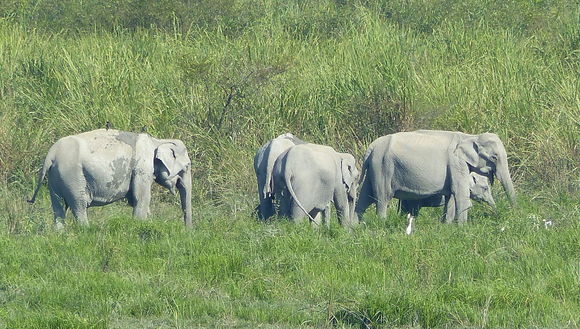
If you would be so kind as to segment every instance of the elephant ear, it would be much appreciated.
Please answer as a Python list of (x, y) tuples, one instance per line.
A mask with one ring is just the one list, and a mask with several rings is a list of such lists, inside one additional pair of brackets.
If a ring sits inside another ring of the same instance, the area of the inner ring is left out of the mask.
[(179, 171), (177, 164), (176, 157), (174, 149), (175, 145), (171, 143), (164, 143), (159, 145), (155, 151), (155, 159), (161, 161), (167, 169), (169, 177), (176, 175)]
[(341, 168), (343, 184), (348, 188), (346, 189), (350, 191), (350, 190), (354, 182), (355, 178), (353, 174), (354, 166), (354, 164), (349, 164), (349, 163), (346, 159), (342, 159), (341, 162)]
[(460, 159), (464, 161), (473, 167), (477, 167), (479, 160), (479, 156), (478, 152), (479, 146), (475, 139), (470, 138), (459, 143), (454, 153)]

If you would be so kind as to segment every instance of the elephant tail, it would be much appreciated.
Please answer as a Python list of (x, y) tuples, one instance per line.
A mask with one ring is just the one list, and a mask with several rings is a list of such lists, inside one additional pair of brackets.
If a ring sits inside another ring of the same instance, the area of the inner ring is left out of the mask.
[(262, 198), (266, 199), (271, 197), (273, 189), (273, 181), (272, 172), (271, 168), (267, 168), (265, 183), (263, 189), (259, 192), (262, 193)]
[(39, 190), (42, 185), (43, 182), (47, 172), (49, 171), (52, 166), (55, 160), (55, 156), (53, 150), (51, 149), (48, 153), (45, 159), (43, 166), (40, 170), (38, 175), (38, 179), (36, 188), (31, 199), (27, 200), (28, 203), (34, 203)]
[(291, 173), (287, 170), (285, 170), (285, 179), (289, 193), (290, 193), (293, 199), (301, 210), (307, 215), (311, 222), (314, 222), (314, 219), (304, 207), (298, 199), (292, 186), (291, 181)]

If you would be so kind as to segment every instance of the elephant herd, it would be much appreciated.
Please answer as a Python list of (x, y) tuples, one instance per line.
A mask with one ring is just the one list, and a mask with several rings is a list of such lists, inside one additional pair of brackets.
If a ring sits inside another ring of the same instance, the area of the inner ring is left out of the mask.
[(334, 203), (340, 223), (347, 227), (357, 224), (362, 215), (370, 205), (375, 204), (378, 217), (386, 217), (387, 206), (393, 197), (400, 199), (400, 210), (410, 214), (410, 221), (417, 215), (421, 207), (433, 207), (445, 205), (444, 222), (467, 221), (467, 211), (471, 206), (471, 199), (485, 202), (495, 207), (490, 187), (495, 176), (501, 181), (510, 201), (515, 202), (515, 194), (509, 170), (505, 148), (497, 135), (490, 133), (471, 135), (459, 132), (420, 130), (412, 132), (401, 132), (381, 137), (372, 142), (366, 151), (360, 172), (355, 168), (353, 155), (337, 152), (331, 147), (307, 143), (289, 133), (281, 135), (264, 144), (258, 151), (254, 159), (254, 167), (257, 179), (260, 203), (257, 209), (259, 219), (266, 219), (276, 214), (300, 221), (306, 217), (316, 224), (328, 218), (330, 204)]
[[(490, 133), (472, 135), (459, 132), (428, 130), (420, 130), (412, 132), (401, 132), (381, 137), (372, 142), (365, 153), (360, 172), (352, 154), (338, 152), (332, 147), (306, 142), (289, 133), (281, 135), (267, 142), (255, 153), (254, 164), (260, 202), (256, 210), (259, 218), (265, 220), (277, 214), (297, 222), (307, 219), (314, 224), (328, 223), (331, 205), (334, 204), (339, 222), (349, 228), (357, 224), (368, 207), (374, 204), (379, 217), (385, 218), (388, 204), (393, 197), (399, 199), (400, 212), (408, 213), (411, 223), (421, 207), (446, 206), (442, 221), (466, 221), (471, 199), (495, 205), (490, 187), (496, 177), (500, 180), (511, 202), (515, 202), (515, 193), (508, 167), (507, 155), (503, 144), (497, 135)], [(144, 218), (148, 215), (153, 181), (175, 193), (179, 192), (185, 225), (191, 227), (191, 163), (184, 143), (176, 139), (157, 139), (145, 133), (140, 134), (110, 129), (99, 129), (59, 139), (49, 150), (38, 178), (38, 184), (29, 202), (34, 202), (43, 180), (47, 177), (56, 228), (62, 227), (66, 211), (69, 207), (79, 223), (87, 224), (87, 207), (105, 205), (121, 199), (127, 199), (135, 217)]]

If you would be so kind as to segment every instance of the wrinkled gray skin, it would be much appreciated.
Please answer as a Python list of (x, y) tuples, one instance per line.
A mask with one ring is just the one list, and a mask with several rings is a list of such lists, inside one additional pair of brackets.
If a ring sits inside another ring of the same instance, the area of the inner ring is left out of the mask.
[(191, 227), (191, 163), (184, 143), (175, 139), (156, 139), (145, 133), (138, 134), (111, 129), (99, 129), (59, 139), (49, 150), (38, 178), (38, 184), (29, 203), (34, 202), (44, 177), (48, 175), (48, 183), (54, 215), (55, 224), (59, 229), (63, 225), (66, 209), (70, 208), (76, 219), (83, 224), (88, 224), (86, 208), (94, 206), (101, 206), (126, 198), (133, 209), (133, 216), (143, 219), (148, 215), (151, 196), (151, 186), (154, 181), (168, 189), (174, 194), (179, 190), (185, 225)]
[(300, 144), (304, 144), (306, 143), (290, 133), (285, 133), (265, 143), (257, 152), (254, 158), (254, 168), (257, 180), (258, 192), (260, 203), (257, 208), (258, 218), (264, 220), (274, 215), (273, 196), (269, 183), (271, 179), (274, 163), (281, 154), (292, 146)]
[(456, 219), (461, 223), (467, 220), (467, 210), (470, 206), (469, 175), (471, 171), (487, 177), (492, 183), (495, 176), (500, 180), (511, 202), (515, 204), (515, 193), (508, 167), (507, 155), (503, 144), (497, 135), (490, 133), (471, 135), (459, 132), (420, 130), (421, 131), (396, 133), (378, 138), (369, 147), (364, 158), (361, 179), (362, 185), (356, 209), (357, 216), (361, 216), (371, 203), (376, 203), (377, 214), (381, 217), (386, 217), (387, 204), (393, 197), (403, 200), (420, 200), (436, 195), (446, 196), (454, 205), (455, 212), (447, 211), (446, 222)]
[[(450, 216), (454, 217), (455, 211), (455, 204), (454, 200), (450, 195), (449, 199), (442, 195), (432, 195), (434, 196), (419, 200), (399, 200), (399, 209), (402, 214), (410, 214), (414, 217), (418, 216), (421, 207), (437, 207), (445, 205), (445, 212), (440, 220), (447, 221), (447, 213), (451, 212)], [(488, 177), (471, 172), (469, 181), (470, 199), (477, 201), (486, 203), (495, 209), (495, 202), (491, 193), (491, 188)]]
[(357, 181), (359, 173), (354, 157), (350, 154), (337, 152), (331, 147), (314, 144), (300, 144), (292, 147), (279, 156), (274, 165), (271, 183), (273, 192), (280, 203), (279, 214), (300, 223), (306, 216), (314, 223), (318, 224), (318, 216), (322, 211), (324, 220), (328, 223), (329, 207), (330, 203), (334, 201), (339, 221), (343, 227), (351, 227), (355, 224), (354, 217), (354, 208), (356, 200)]

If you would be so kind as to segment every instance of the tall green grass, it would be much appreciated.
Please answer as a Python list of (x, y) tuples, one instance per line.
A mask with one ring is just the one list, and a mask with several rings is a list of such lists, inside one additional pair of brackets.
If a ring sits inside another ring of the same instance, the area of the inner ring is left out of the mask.
[[(0, 23), (1, 77), (2, 141), (0, 175), (10, 182), (28, 183), (50, 144), (62, 136), (100, 127), (109, 119), (116, 128), (139, 131), (145, 127), (152, 135), (182, 138), (190, 148), (199, 185), (198, 199), (209, 197), (219, 203), (241, 191), (250, 193), (253, 188), (250, 162), (252, 154), (261, 143), (284, 131), (290, 131), (314, 142), (327, 143), (360, 156), (368, 143), (378, 136), (397, 131), (424, 128), (459, 130), (474, 133), (497, 132), (506, 144), (517, 187), (576, 193), (578, 189), (577, 154), (579, 105), (577, 35), (577, 16), (560, 12), (557, 29), (552, 25), (526, 36), (513, 29), (502, 29), (482, 18), (477, 24), (456, 20), (443, 20), (428, 34), (400, 26), (363, 6), (349, 10), (351, 24), (329, 37), (306, 34), (299, 38), (289, 27), (288, 18), (276, 15), (273, 4), (266, 15), (234, 37), (209, 29), (184, 34), (159, 32), (155, 30), (100, 32), (76, 35), (56, 34), (31, 29), (7, 19)], [(294, 16), (305, 9), (295, 8)]]

